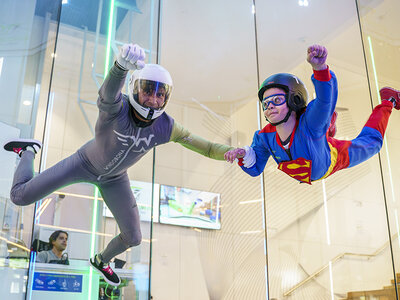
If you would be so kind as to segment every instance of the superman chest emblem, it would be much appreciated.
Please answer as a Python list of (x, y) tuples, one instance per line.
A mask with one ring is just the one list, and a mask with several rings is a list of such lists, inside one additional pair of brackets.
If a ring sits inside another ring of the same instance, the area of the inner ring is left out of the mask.
[(298, 159), (279, 163), (278, 168), (280, 170), (287, 174), (291, 177), (301, 182), (303, 182), (307, 183), (311, 185), (311, 170), (312, 162), (313, 161), (302, 158), (298, 158)]

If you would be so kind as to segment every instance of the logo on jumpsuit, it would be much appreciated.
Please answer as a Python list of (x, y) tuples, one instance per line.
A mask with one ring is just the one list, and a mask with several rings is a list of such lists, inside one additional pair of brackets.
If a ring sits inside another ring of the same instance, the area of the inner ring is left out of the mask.
[[(154, 138), (154, 134), (151, 134), (147, 137), (140, 137), (140, 135), (141, 129), (139, 129), (136, 136), (134, 136), (124, 135), (114, 130), (113, 130), (116, 135), (117, 135), (117, 139), (121, 142), (121, 146), (122, 145), (129, 148), (127, 149), (121, 149), (107, 165), (106, 164), (105, 170), (107, 170), (114, 166), (127, 151), (137, 152), (140, 153), (145, 152), (150, 149), (149, 148), (152, 138)], [(144, 144), (143, 143), (145, 144), (145, 148), (143, 145), (139, 148), (140, 144)]]

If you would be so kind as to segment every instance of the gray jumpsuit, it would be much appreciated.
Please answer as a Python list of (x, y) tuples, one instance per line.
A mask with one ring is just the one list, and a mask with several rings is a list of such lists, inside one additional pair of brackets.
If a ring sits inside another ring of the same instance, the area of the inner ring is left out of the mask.
[(150, 126), (142, 127), (137, 126), (133, 119), (128, 97), (120, 92), (124, 85), (127, 72), (114, 65), (110, 71), (99, 91), (99, 96), (97, 102), (99, 113), (95, 129), (95, 138), (84, 145), (74, 154), (34, 177), (33, 172), (33, 165), (34, 153), (30, 151), (23, 151), (20, 162), (16, 170), (10, 195), (13, 202), (18, 205), (29, 205), (41, 199), (58, 189), (73, 183), (84, 182), (92, 183), (97, 186), (106, 204), (114, 216), (121, 233), (110, 241), (106, 248), (101, 253), (102, 262), (108, 263), (115, 256), (134, 246), (139, 245), (141, 241), (140, 220), (137, 205), (130, 186), (130, 182), (126, 170), (135, 163), (151, 149), (156, 146), (172, 141), (177, 142), (194, 151), (214, 159), (223, 160), (223, 154), (232, 148), (228, 146), (209, 142), (189, 132), (165, 113), (153, 121)]

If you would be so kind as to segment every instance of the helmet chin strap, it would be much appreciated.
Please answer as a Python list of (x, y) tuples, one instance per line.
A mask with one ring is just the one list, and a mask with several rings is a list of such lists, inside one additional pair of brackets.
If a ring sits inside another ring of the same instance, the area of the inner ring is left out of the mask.
[(154, 109), (150, 108), (149, 107), (149, 112), (146, 118), (147, 120), (151, 120), (153, 116), (154, 112)]
[(265, 117), (265, 118), (267, 121), (268, 122), (273, 126), (276, 126), (281, 124), (287, 122), (287, 120), (288, 120), (290, 116), (292, 111), (293, 111), (290, 107), (286, 115), (282, 120), (275, 123), (272, 123), (271, 120), (270, 122), (266, 116)]

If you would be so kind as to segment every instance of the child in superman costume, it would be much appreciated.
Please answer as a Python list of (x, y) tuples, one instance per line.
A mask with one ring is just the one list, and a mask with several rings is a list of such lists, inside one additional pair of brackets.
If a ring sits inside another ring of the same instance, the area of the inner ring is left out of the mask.
[(294, 75), (283, 73), (272, 75), (265, 80), (259, 90), (258, 95), (261, 102), (266, 120), (270, 123), (261, 130), (255, 132), (252, 144), (243, 148), (236, 148), (225, 153), (225, 159), (231, 163), (237, 158), (242, 169), (251, 176), (257, 176), (262, 173), (270, 156), (278, 163), (278, 169), (284, 172), (296, 180), (310, 184), (314, 181), (326, 178), (339, 170), (355, 166), (367, 160), (380, 151), (389, 117), (393, 108), (400, 110), (400, 91), (387, 87), (380, 89), (382, 103), (375, 107), (367, 122), (358, 136), (352, 140), (340, 140), (333, 138), (336, 131), (335, 122), (337, 115), (335, 109), (338, 93), (337, 80), (335, 75), (326, 64), (327, 49), (319, 44), (308, 47), (307, 60), (313, 68), (312, 82), (315, 88), (316, 98), (307, 105), (307, 92), (303, 83)]

